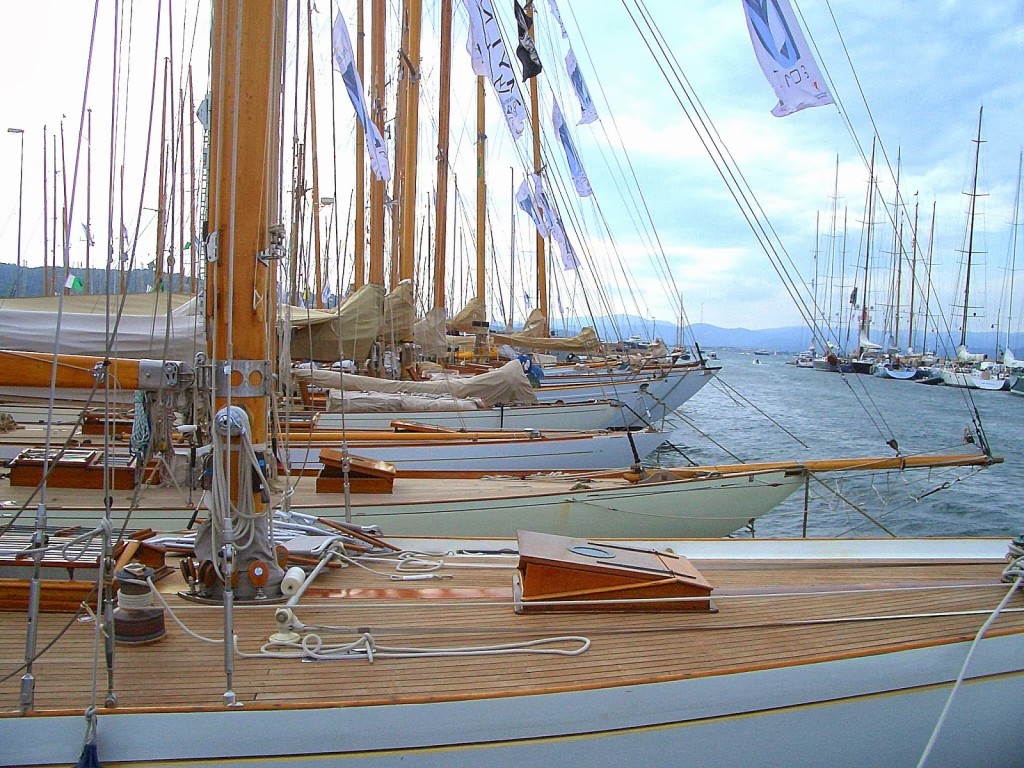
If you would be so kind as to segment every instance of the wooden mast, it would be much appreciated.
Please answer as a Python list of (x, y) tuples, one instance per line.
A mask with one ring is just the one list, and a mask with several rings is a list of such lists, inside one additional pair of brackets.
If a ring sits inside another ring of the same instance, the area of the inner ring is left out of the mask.
[[(365, 177), (365, 136), (361, 121), (357, 119), (355, 123), (356, 130), (355, 143), (356, 156), (355, 161), (355, 224), (353, 280), (353, 288), (357, 289), (366, 282), (366, 230)], [(356, 67), (361, 83), (365, 83), (364, 60), (364, 0), (357, 0)]]
[(422, 0), (406, 0), (407, 12), (406, 46), (403, 51), (404, 66), (406, 71), (405, 86), (403, 135), (402, 139), (404, 167), (401, 178), (400, 233), (398, 245), (398, 277), (393, 282), (414, 278), (416, 173), (418, 149), (418, 115), (420, 80), (420, 52)]
[(486, 140), (485, 98), (484, 75), (477, 75), (477, 145), (476, 217), (476, 300), (485, 304), (486, 228), (486, 179), (485, 174)]
[[(386, 21), (385, 0), (372, 0), (371, 83), (371, 118), (383, 136), (384, 72), (384, 28)], [(384, 224), (385, 182), (371, 173), (370, 194), (370, 230), (369, 283), (384, 286)]]
[(312, 0), (307, 1), (307, 42), (308, 46), (307, 75), (309, 95), (312, 178), (312, 225), (314, 244), (314, 265), (315, 307), (323, 308), (323, 282), (321, 262), (322, 250), (319, 215), (320, 211), (317, 130), (312, 25)]
[(447, 245), (447, 207), (449, 160), (451, 55), (452, 23), (452, 0), (441, 0), (440, 12), (441, 16), (440, 64), (438, 139), (433, 278), (433, 307), (443, 309), (445, 305), (445, 260)]
[[(535, 238), (536, 246), (537, 299), (538, 309), (543, 313), (543, 336), (549, 336), (549, 321), (546, 264), (545, 239), (538, 231)], [(540, 175), (542, 170), (539, 115), (538, 77), (530, 78), (531, 125), (533, 148), (533, 168), (535, 174)], [(533, 22), (534, 16), (532, 3), (528, 3), (524, 10), (529, 22)]]

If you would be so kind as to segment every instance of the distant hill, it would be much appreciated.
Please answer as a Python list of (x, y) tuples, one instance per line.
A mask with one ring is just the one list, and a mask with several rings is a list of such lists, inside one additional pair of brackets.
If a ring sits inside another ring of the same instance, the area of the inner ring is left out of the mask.
[[(18, 281), (18, 267), (14, 264), (0, 263), (0, 299), (15, 296), (39, 296), (43, 294), (43, 267), (23, 267)], [(131, 293), (142, 293), (154, 285), (153, 269), (133, 269), (126, 277), (126, 290)], [(89, 285), (92, 293), (102, 292), (106, 278), (104, 269), (92, 268), (89, 272)], [(65, 284), (67, 277), (63, 267), (58, 267), (52, 283), (59, 292)], [(70, 272), (81, 279), (84, 285), (86, 281), (86, 269), (73, 267)], [(117, 283), (118, 276), (114, 275), (112, 279)], [(18, 290), (15, 294), (16, 279)], [(177, 290), (177, 277), (174, 282)]]
[[(723, 328), (708, 324), (699, 323), (687, 326), (683, 337), (686, 345), (690, 345), (694, 338), (703, 350), (722, 348), (745, 350), (765, 349), (772, 352), (796, 354), (807, 349), (811, 341), (811, 333), (806, 326), (795, 326), (765, 329)], [(673, 323), (644, 320), (638, 316), (626, 315), (597, 318), (598, 332), (602, 339), (608, 340), (636, 334), (647, 340), (655, 336), (662, 338), (671, 347), (679, 336), (677, 326)], [(968, 333), (967, 342), (970, 351), (987, 354), (991, 358), (995, 358), (997, 347), (1001, 352), (1006, 334), (989, 331)], [(1024, 357), (1024, 334), (1011, 334), (1010, 345), (1018, 357)], [(940, 341), (937, 351), (941, 356), (954, 354), (955, 345), (943, 346)], [(934, 348), (936, 344), (932, 336), (929, 346)], [(589, 321), (581, 323), (577, 318), (578, 325), (590, 325)], [(856, 345), (854, 336), (851, 340), (851, 347)]]

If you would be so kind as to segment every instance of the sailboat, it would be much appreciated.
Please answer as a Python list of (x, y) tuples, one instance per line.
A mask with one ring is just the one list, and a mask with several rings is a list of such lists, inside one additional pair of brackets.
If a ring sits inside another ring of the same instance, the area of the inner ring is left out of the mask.
[(969, 352), (966, 344), (969, 310), (973, 251), (974, 245), (973, 240), (978, 192), (977, 187), (980, 158), (983, 106), (979, 112), (975, 153), (968, 215), (964, 273), (964, 290), (962, 311), (960, 340), (956, 348), (956, 357), (941, 368), (940, 373), (944, 385), (970, 389), (1001, 390), (1008, 388), (1010, 383), (999, 368), (982, 354)]
[[(298, 534), (280, 549), (271, 546), (265, 447), (267, 441), (264, 334), (231, 332), (265, 327), (274, 304), (252, 302), (267, 264), (260, 261), (274, 214), (275, 110), (285, 4), (228, 2), (214, 7), (214, 120), (211, 231), (219, 233), (220, 249), (211, 271), (217, 332), (209, 350), (219, 369), (209, 515), (178, 574), (159, 558), (168, 549), (136, 538), (114, 556), (111, 519), (84, 534), (46, 534), (43, 503), (34, 535), (13, 557), (31, 562), (23, 609), (3, 613), (0, 743), (8, 765), (135, 764), (325, 765), (343, 760), (352, 765), (615, 765), (663, 762), (665, 754), (684, 754), (696, 764), (719, 763), (724, 752), (732, 765), (817, 765), (826, 754), (840, 754), (852, 764), (903, 764), (931, 754), (931, 766), (1016, 761), (1021, 753), (1024, 614), (1009, 606), (1024, 578), (1023, 541), (703, 541), (547, 535), (524, 531), (510, 538), (388, 538), (352, 525), (296, 517)], [(96, 560), (96, 593), (68, 614), (39, 612), (52, 597), (50, 575)]]

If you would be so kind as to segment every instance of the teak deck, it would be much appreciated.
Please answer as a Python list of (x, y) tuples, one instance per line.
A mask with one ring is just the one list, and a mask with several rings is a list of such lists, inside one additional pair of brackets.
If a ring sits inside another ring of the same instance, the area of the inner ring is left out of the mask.
[[(393, 566), (372, 565), (380, 574), (354, 567), (326, 569), (304, 595), (295, 615), (305, 624), (346, 628), (334, 638), (322, 632), (325, 643), (345, 643), (369, 631), (379, 646), (457, 647), (480, 646), (568, 635), (583, 635), (593, 642), (589, 650), (576, 657), (520, 655), (308, 662), (263, 658), (236, 658), (233, 688), (245, 706), (270, 707), (396, 703), (529, 694), (553, 690), (611, 686), (718, 674), (971, 639), (1006, 592), (999, 561), (954, 563), (802, 560), (798, 561), (696, 560), (692, 562), (712, 586), (717, 613), (514, 613), (512, 585), (516, 557), (473, 556), (462, 560), (489, 565), (483, 569), (446, 566), (437, 573), (452, 577), (439, 581), (392, 581)], [(167, 616), (167, 636), (151, 645), (117, 648), (115, 682), (119, 709), (220, 708), (225, 687), (223, 648), (191, 639)], [(94, 663), (99, 667), (97, 704), (102, 707), (106, 680), (102, 648), (93, 660), (94, 623), (76, 620), (36, 662), (36, 711), (82, 711), (89, 705)], [(25, 645), (25, 612), (4, 612), (0, 618), (0, 713), (15, 713)], [(176, 571), (158, 584), (180, 617), (194, 631), (212, 638), (223, 634), (222, 608), (186, 602), (175, 594), (184, 586)], [(276, 629), (272, 605), (236, 608), (235, 619), (240, 651), (254, 655)], [(1024, 632), (1024, 595), (1017, 594), (988, 635)], [(38, 626), (40, 650), (61, 634), (70, 619), (66, 614), (44, 614)], [(980, 611), (970, 615), (948, 615), (960, 611)]]

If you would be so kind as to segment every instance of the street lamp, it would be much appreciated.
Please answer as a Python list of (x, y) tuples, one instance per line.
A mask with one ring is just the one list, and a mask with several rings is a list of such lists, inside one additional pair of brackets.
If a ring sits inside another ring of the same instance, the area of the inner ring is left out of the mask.
[(12, 128), (7, 129), (8, 133), (20, 135), (20, 155), (19, 188), (18, 227), (17, 264), (15, 283), (12, 295), (17, 295), (20, 285), (21, 263), (22, 227), (23, 171), (24, 149), (24, 130), (20, 128)]

